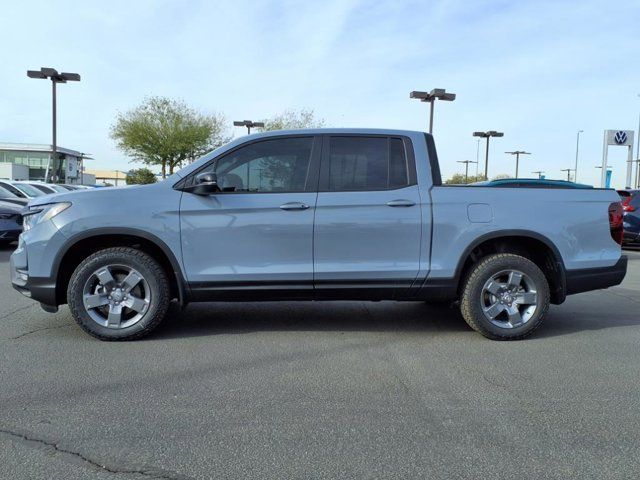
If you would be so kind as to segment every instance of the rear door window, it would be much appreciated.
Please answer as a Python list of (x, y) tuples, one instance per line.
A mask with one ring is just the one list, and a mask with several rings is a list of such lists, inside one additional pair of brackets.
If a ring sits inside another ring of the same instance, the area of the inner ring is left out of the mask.
[(391, 190), (405, 187), (410, 184), (408, 163), (404, 143), (401, 138), (354, 136), (335, 136), (330, 138), (328, 159), (328, 191), (344, 191)]

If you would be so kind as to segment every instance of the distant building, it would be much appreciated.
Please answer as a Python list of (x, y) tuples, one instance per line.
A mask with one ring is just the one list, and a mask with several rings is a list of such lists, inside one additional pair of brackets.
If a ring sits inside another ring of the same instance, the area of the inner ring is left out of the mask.
[(120, 171), (116, 170), (107, 170), (87, 169), (84, 173), (95, 176), (95, 184), (100, 185), (104, 185), (109, 184), (115, 186), (122, 186), (126, 185), (126, 180), (127, 172)]
[[(11, 164), (28, 166), (28, 180), (46, 181), (47, 174), (49, 178), (56, 173), (51, 171), (52, 146), (43, 144), (0, 143), (0, 164)], [(87, 157), (81, 152), (61, 147), (56, 147), (57, 152), (62, 160), (62, 164), (58, 168), (61, 183), (76, 184), (82, 183), (83, 178), (82, 174), (83, 168), (82, 162)], [(24, 169), (5, 168), (2, 172), (9, 172), (8, 175), (13, 176), (19, 172), (22, 176)]]

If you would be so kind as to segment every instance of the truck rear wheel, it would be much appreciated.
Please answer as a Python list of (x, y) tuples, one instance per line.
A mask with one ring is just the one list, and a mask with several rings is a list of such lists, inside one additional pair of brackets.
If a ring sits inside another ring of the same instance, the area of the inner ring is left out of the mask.
[(550, 291), (548, 282), (544, 274), (538, 266), (526, 258), (519, 255), (509, 254), (494, 254), (484, 258), (470, 270), (464, 284), (461, 299), (461, 312), (464, 319), (472, 328), (488, 338), (496, 340), (515, 340), (527, 337), (540, 325), (549, 307), (550, 301)]
[(166, 273), (154, 258), (142, 251), (126, 247), (115, 247), (98, 251), (81, 262), (73, 273), (68, 286), (67, 295), (68, 303), (74, 318), (81, 328), (91, 335), (102, 340), (130, 340), (140, 338), (150, 333), (163, 319), (169, 306), (170, 296), (169, 284)]

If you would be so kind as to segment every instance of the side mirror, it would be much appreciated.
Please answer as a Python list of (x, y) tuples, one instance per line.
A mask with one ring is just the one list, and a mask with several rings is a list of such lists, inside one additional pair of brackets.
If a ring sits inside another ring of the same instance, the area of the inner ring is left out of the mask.
[(206, 172), (200, 174), (195, 177), (195, 183), (191, 186), (186, 188), (185, 191), (199, 195), (208, 195), (219, 192), (222, 190), (218, 187), (217, 176), (215, 173)]

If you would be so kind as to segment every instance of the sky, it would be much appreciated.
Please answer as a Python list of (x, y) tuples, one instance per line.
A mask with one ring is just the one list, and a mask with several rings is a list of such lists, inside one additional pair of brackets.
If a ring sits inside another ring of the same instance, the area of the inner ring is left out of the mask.
[[(232, 120), (265, 118), (289, 109), (309, 108), (330, 127), (364, 127), (427, 130), (428, 105), (409, 99), (409, 91), (444, 88), (457, 94), (456, 101), (436, 103), (434, 133), (444, 178), (464, 170), (460, 160), (476, 160), (477, 146), (472, 131), (499, 130), (505, 137), (491, 141), (489, 175), (515, 174), (515, 160), (504, 151), (525, 150), (533, 154), (520, 159), (520, 176), (535, 176), (530, 172), (544, 169), (548, 178), (566, 178), (562, 168), (574, 168), (577, 130), (581, 130), (578, 182), (598, 183), (604, 129), (638, 129), (640, 103), (640, 1), (472, 1), (362, 1), (358, 0), (292, 1), (118, 0), (102, 1), (19, 1), (3, 3), (0, 54), (0, 142), (51, 143), (51, 91), (46, 82), (27, 78), (25, 70), (46, 67), (82, 74), (82, 81), (58, 86), (58, 145), (94, 154), (87, 167), (126, 170), (134, 166), (108, 135), (117, 114), (137, 106), (146, 96), (159, 95), (180, 99), (204, 113), (224, 113), (231, 133), (240, 136), (244, 130), (232, 127)], [(626, 149), (611, 146), (609, 154), (614, 186), (624, 186)]]

